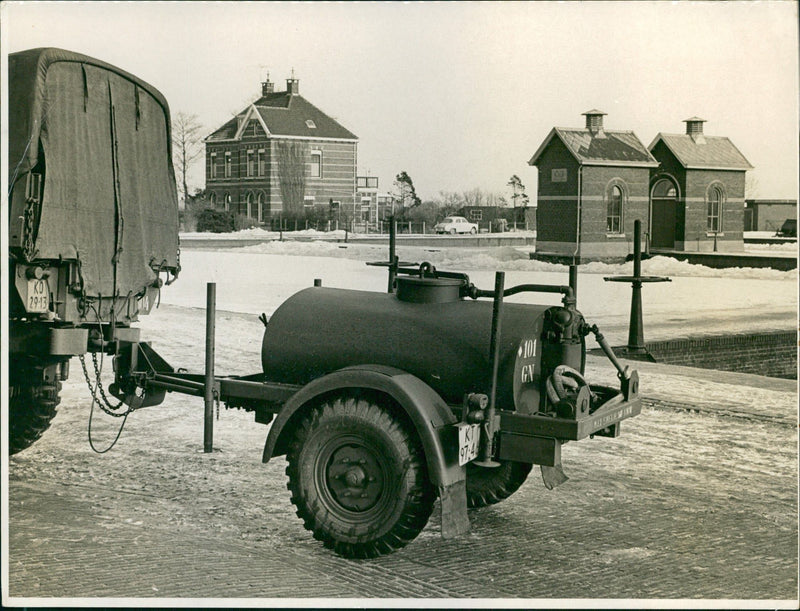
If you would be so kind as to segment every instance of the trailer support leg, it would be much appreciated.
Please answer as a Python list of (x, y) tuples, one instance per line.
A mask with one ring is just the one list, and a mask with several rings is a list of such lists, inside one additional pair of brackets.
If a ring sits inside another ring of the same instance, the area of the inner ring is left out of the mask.
[(204, 391), (204, 452), (209, 453), (213, 452), (213, 416), (215, 375), (214, 371), (215, 353), (215, 305), (216, 283), (207, 283), (206, 332), (205, 372)]

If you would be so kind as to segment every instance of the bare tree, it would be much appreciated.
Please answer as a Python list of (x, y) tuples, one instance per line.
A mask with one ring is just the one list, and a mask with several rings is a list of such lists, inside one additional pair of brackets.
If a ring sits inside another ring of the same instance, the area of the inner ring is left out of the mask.
[(514, 211), (513, 224), (515, 230), (517, 227), (517, 208), (519, 207), (526, 208), (529, 202), (529, 198), (525, 191), (525, 187), (520, 178), (516, 175), (512, 175), (507, 184), (512, 188), (512, 197)]
[(202, 125), (199, 123), (197, 115), (185, 113), (181, 111), (172, 116), (172, 125), (173, 160), (181, 190), (183, 201), (187, 202), (188, 196), (187, 175), (191, 166), (203, 153), (201, 138)]
[(417, 195), (411, 178), (404, 170), (397, 175), (394, 183), (395, 191), (392, 201), (400, 204), (399, 213), (401, 217), (404, 215), (405, 211), (420, 205), (421, 201)]

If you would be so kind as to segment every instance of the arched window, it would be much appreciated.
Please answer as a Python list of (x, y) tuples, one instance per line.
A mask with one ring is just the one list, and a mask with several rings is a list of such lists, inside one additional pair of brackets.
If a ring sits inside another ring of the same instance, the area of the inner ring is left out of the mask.
[(712, 184), (707, 191), (707, 231), (712, 232), (720, 232), (722, 225), (722, 210), (725, 197), (723, 187), (719, 184)]
[(264, 192), (259, 192), (257, 198), (257, 220), (260, 222), (264, 222), (264, 205), (266, 201), (266, 197)]
[(246, 213), (249, 218), (253, 218), (253, 205), (255, 202), (255, 198), (253, 192), (248, 192), (246, 198)]
[(660, 198), (672, 199), (676, 197), (676, 188), (670, 180), (666, 179), (661, 179), (653, 186), (652, 197), (662, 199)]
[(229, 193), (225, 193), (224, 198), (224, 209), (227, 211), (231, 209), (232, 199), (231, 195)]
[(210, 204), (212, 208), (215, 208), (217, 203), (217, 197), (215, 192), (212, 192), (209, 197)]
[(623, 233), (623, 215), (626, 192), (623, 182), (618, 179), (614, 179), (607, 188), (606, 197), (607, 208), (606, 211), (606, 233), (619, 234)]

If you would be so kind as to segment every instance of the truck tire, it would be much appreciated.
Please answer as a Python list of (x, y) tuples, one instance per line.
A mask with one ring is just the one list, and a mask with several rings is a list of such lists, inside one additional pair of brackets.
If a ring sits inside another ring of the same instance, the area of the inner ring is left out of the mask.
[(525, 481), (532, 468), (532, 464), (510, 461), (501, 461), (501, 466), (493, 468), (483, 467), (468, 463), (466, 484), (467, 490), (467, 503), (469, 508), (479, 508), (498, 503), (517, 491)]
[(13, 455), (27, 448), (40, 438), (49, 427), (56, 413), (60, 398), (61, 383), (58, 379), (44, 380), (33, 382), (32, 377), (22, 374), (16, 376), (10, 371), (9, 414), (9, 454)]
[(413, 540), (425, 526), (432, 511), (435, 495), (428, 476), (421, 443), (414, 433), (385, 407), (364, 398), (343, 396), (333, 398), (307, 414), (297, 428), (287, 454), (288, 489), (299, 516), (308, 530), (329, 549), (346, 558), (369, 558), (393, 552)]

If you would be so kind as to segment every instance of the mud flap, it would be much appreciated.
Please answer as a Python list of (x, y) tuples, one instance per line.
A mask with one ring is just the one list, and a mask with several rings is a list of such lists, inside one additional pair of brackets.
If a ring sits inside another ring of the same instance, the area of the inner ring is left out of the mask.
[(443, 539), (449, 539), (457, 537), (470, 531), (470, 525), (467, 513), (466, 480), (464, 479), (447, 486), (439, 486), (439, 492), (441, 507), (441, 535)]
[(544, 484), (547, 489), (551, 490), (569, 480), (563, 470), (562, 464), (560, 462), (553, 466), (549, 466), (541, 465), (541, 473)]

